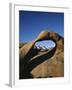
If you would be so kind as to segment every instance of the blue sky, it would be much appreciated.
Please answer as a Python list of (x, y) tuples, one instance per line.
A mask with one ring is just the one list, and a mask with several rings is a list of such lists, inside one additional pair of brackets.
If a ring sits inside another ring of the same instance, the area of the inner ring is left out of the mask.
[[(53, 31), (58, 33), (62, 36), (64, 36), (64, 13), (50, 12), (45, 12), (31, 11), (19, 11), (19, 42), (26, 42), (34, 40), (39, 34), (40, 32), (45, 30), (47, 31), (50, 30), (48, 31)], [(50, 41), (49, 44), (53, 45), (53, 42)]]

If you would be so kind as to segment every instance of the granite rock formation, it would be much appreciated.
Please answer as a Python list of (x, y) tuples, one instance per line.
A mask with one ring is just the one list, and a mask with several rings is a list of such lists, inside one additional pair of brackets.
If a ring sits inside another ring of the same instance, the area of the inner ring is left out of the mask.
[[(57, 33), (54, 32), (42, 31), (35, 40), (34, 40), (23, 45), (19, 48), (19, 77), (20, 79), (35, 78), (39, 78), (54, 77), (63, 77), (64, 75), (64, 38)], [(35, 47), (35, 43), (40, 41), (44, 41), (45, 40), (51, 40), (55, 43), (55, 47), (52, 48), (52, 49), (44, 51), (42, 51), (36, 48), (33, 47)]]

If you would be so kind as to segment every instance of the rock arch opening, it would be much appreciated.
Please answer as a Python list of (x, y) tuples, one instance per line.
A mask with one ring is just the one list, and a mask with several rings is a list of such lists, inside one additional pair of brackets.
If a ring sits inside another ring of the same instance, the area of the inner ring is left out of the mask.
[(35, 48), (42, 51), (48, 50), (53, 48), (54, 46), (55, 48), (55, 43), (51, 40), (42, 40), (44, 41), (40, 41), (36, 42), (34, 48)]

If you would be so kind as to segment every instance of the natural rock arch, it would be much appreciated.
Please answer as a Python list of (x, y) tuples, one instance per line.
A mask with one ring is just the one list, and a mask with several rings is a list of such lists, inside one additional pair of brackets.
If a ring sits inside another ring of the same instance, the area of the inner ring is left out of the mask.
[[(59, 50), (59, 48), (63, 50), (64, 41), (63, 37), (62, 37), (58, 34), (54, 32), (42, 31), (38, 36), (36, 39), (31, 42), (29, 42), (21, 48), (20, 49), (20, 53), (19, 51), (20, 57), (20, 71), (19, 69), (20, 73), (19, 71), (20, 74), (19, 75), (21, 79), (24, 78), (31, 78), (34, 77), (30, 74), (33, 69), (37, 66), (42, 63), (46, 60), (51, 58), (54, 54), (56, 51), (58, 47)], [(52, 50), (42, 53), (41, 55), (37, 55), (38, 51), (37, 52), (35, 51), (34, 53), (34, 49), (33, 49), (36, 42), (43, 41), (44, 40), (51, 40), (55, 43), (55, 47), (53, 48), (52, 49)], [(38, 56), (35, 56), (36, 55)]]

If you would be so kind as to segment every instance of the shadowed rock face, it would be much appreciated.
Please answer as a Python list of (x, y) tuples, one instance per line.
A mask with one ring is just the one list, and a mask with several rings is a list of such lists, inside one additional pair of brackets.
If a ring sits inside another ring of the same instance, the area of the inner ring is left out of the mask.
[[(20, 59), (19, 66), (19, 77), (20, 79), (31, 78), (39, 78), (44, 77), (42, 78), (49, 77), (63, 77), (64, 75), (64, 41), (63, 37), (62, 37), (58, 34), (54, 32), (50, 32), (44, 31), (42, 32), (41, 32), (35, 40), (31, 42), (29, 42), (24, 45), (22, 45), (22, 46), (19, 50), (19, 57), (20, 55), (19, 59), (20, 57), (19, 61)], [(42, 52), (39, 50), (34, 48), (36, 42), (42, 41), (45, 40), (52, 40), (55, 44), (55, 48), (54, 46), (51, 50), (47, 50), (43, 52)]]

